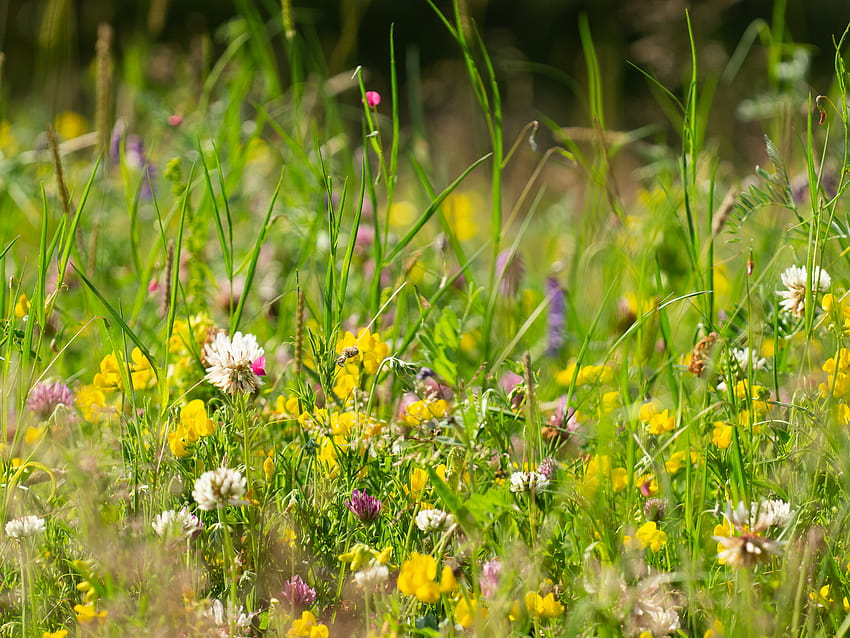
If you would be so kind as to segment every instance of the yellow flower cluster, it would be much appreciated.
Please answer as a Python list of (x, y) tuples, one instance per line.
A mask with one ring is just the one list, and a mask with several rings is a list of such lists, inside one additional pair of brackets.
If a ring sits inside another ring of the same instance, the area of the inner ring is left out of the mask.
[(626, 548), (642, 550), (648, 547), (654, 552), (658, 551), (667, 543), (667, 537), (666, 533), (659, 529), (655, 521), (650, 521), (639, 527), (634, 537), (627, 535), (624, 536), (624, 544)]
[(107, 616), (107, 611), (98, 609), (97, 605), (98, 593), (89, 580), (83, 580), (77, 585), (77, 589), (84, 594), (84, 602), (81, 604), (76, 604), (73, 608), (76, 614), (77, 622), (82, 625), (87, 625), (96, 622), (103, 622)]
[(628, 475), (626, 469), (622, 467), (616, 468), (612, 468), (610, 458), (606, 455), (595, 455), (589, 459), (585, 467), (584, 480), (584, 487), (586, 492), (591, 493), (595, 493), (599, 486), (601, 481), (605, 480), (609, 482), (614, 492), (619, 492), (625, 489), (628, 485)]
[(551, 592), (543, 596), (536, 592), (528, 592), (525, 596), (525, 601), (526, 609), (530, 615), (541, 618), (555, 618), (561, 616), (565, 610), (564, 606), (556, 599), (553, 592)]
[(204, 402), (199, 399), (195, 399), (182, 408), (180, 412), (180, 420), (174, 431), (167, 434), (168, 443), (172, 453), (178, 457), (186, 457), (189, 453), (188, 448), (196, 443), (201, 437), (208, 436), (215, 431), (215, 423), (208, 416)]
[(819, 387), (822, 397), (832, 396), (836, 398), (841, 398), (845, 397), (850, 389), (850, 350), (842, 347), (839, 351), (838, 356), (827, 359), (822, 368), (828, 375), (826, 383), (821, 383)]
[(825, 313), (830, 319), (830, 326), (839, 328), (842, 334), (846, 336), (850, 335), (850, 304), (846, 298), (837, 298), (833, 295), (828, 293), (823, 296), (821, 304)]
[(149, 360), (144, 356), (139, 348), (135, 347), (131, 353), (132, 363), (128, 364), (121, 362), (116, 354), (112, 353), (105, 356), (100, 363), (99, 372), (95, 375), (93, 383), (96, 388), (106, 391), (124, 390), (124, 377), (129, 376), (133, 387), (138, 390), (152, 387), (156, 382), (156, 377)]
[(660, 405), (653, 400), (642, 405), (639, 412), (639, 418), (650, 434), (657, 435), (663, 434), (671, 431), (676, 428), (675, 418), (671, 416), (668, 409), (660, 410)]
[(352, 391), (360, 386), (364, 372), (368, 375), (376, 374), (381, 363), (389, 354), (389, 346), (380, 340), (379, 334), (371, 334), (370, 328), (362, 328), (355, 337), (351, 332), (346, 332), (336, 345), (336, 351), (339, 356), (339, 368), (335, 381), (334, 392), (339, 398), (344, 400), (349, 397)]
[(388, 565), (390, 556), (393, 548), (388, 546), (379, 551), (371, 548), (363, 543), (357, 543), (347, 552), (338, 556), (338, 560), (349, 565), (349, 568), (353, 571), (357, 571), (369, 565), (373, 560), (379, 564), (384, 565)]
[(435, 603), (440, 597), (440, 593), (448, 593), (458, 589), (458, 584), (450, 567), (444, 566), (442, 570), (439, 585), (436, 580), (437, 570), (437, 562), (432, 556), (420, 554), (414, 552), (409, 559), (402, 564), (398, 579), (398, 588), (403, 594), (414, 596), (420, 601), (426, 603)]
[(75, 401), (77, 407), (83, 415), (84, 420), (90, 423), (97, 423), (111, 411), (107, 406), (106, 398), (104, 393), (94, 385), (85, 385), (78, 390)]
[(328, 638), (329, 634), (329, 630), (327, 626), (319, 622), (315, 616), (309, 611), (303, 611), (300, 619), (294, 620), (292, 626), (287, 633), (287, 638)]
[[(613, 380), (613, 368), (607, 365), (589, 365), (579, 368), (576, 378), (576, 386), (591, 385), (609, 383)], [(569, 386), (576, 371), (577, 364), (573, 362), (556, 375), (556, 382), (564, 386)]]
[(405, 424), (414, 427), (430, 420), (445, 417), (449, 412), (449, 405), (444, 399), (430, 400), (418, 400), (406, 407), (402, 420)]
[(195, 383), (198, 375), (197, 360), (201, 353), (210, 331), (214, 326), (214, 322), (204, 312), (185, 319), (175, 320), (168, 346), (169, 353), (175, 356), (168, 370), (168, 379), (170, 385), (179, 389), (186, 388)]
[(731, 444), (733, 436), (733, 426), (723, 422), (719, 421), (713, 423), (712, 439), (712, 443), (720, 449), (726, 450)]

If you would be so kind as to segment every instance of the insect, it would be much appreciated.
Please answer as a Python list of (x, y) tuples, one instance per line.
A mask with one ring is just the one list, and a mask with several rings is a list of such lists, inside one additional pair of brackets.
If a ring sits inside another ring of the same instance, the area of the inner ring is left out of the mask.
[(336, 365), (340, 367), (344, 367), (347, 360), (355, 357), (359, 355), (359, 349), (355, 346), (351, 346), (343, 349), (339, 357), (335, 361)]

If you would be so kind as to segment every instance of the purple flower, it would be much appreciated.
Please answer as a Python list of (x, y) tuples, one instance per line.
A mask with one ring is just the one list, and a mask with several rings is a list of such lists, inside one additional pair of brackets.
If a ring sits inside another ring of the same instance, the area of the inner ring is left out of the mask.
[(281, 598), (287, 601), (293, 608), (302, 609), (306, 609), (316, 601), (316, 590), (305, 583), (300, 576), (296, 575), (284, 583), (284, 587), (281, 593)]
[(545, 457), (540, 463), (537, 470), (547, 478), (551, 480), (556, 472), (559, 466), (558, 461), (552, 457)]
[(497, 558), (485, 563), (482, 568), (482, 575), (480, 581), (480, 587), (482, 595), (491, 599), (495, 596), (499, 588), (499, 582), (503, 567), (501, 560)]
[(566, 319), (566, 297), (565, 292), (555, 277), (547, 277), (545, 286), (546, 292), (546, 296), (550, 299), (549, 310), (547, 317), (547, 339), (546, 356), (556, 356), (563, 345), (564, 341), (564, 327)]
[(370, 495), (364, 490), (358, 490), (354, 489), (350, 498), (345, 504), (348, 509), (363, 523), (371, 523), (378, 520), (382, 506), (382, 502), (378, 499)]
[(33, 412), (41, 419), (48, 419), (53, 413), (56, 408), (60, 405), (70, 409), (74, 406), (75, 396), (69, 387), (63, 382), (56, 382), (54, 383), (42, 383), (38, 385), (30, 392), (27, 404), (28, 409)]

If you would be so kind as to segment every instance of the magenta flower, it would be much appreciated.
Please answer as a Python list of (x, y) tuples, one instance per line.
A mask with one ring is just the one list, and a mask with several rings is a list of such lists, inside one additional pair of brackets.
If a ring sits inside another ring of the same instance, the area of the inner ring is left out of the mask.
[(266, 360), (265, 356), (261, 356), (252, 361), (252, 370), (255, 375), (260, 376), (266, 376), (266, 372), (265, 368)]
[(491, 599), (497, 594), (499, 588), (499, 584), (503, 566), (500, 560), (497, 558), (483, 564), (482, 575), (479, 583), (482, 595)]
[(376, 108), (381, 102), (381, 97), (379, 93), (375, 91), (366, 91), (365, 96), (366, 104), (371, 108)]
[(33, 388), (29, 395), (27, 402), (27, 408), (34, 413), (41, 419), (48, 419), (59, 405), (62, 405), (69, 410), (73, 408), (75, 401), (75, 395), (65, 383), (61, 382), (53, 383), (42, 383)]
[(284, 587), (281, 593), (281, 598), (287, 601), (293, 608), (300, 609), (306, 609), (316, 601), (316, 590), (305, 583), (300, 576), (296, 575), (284, 583)]
[(370, 495), (364, 490), (358, 490), (354, 489), (350, 498), (345, 504), (348, 509), (363, 523), (372, 523), (378, 519), (382, 508), (382, 502), (378, 499)]

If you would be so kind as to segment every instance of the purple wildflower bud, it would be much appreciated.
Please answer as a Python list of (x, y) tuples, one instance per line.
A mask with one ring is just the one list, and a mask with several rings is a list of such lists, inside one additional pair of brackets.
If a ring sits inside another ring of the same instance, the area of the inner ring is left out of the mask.
[(538, 467), (538, 471), (550, 480), (552, 479), (559, 466), (558, 461), (552, 457), (545, 457), (540, 463)]
[(36, 386), (30, 393), (27, 402), (28, 409), (33, 412), (41, 419), (48, 419), (53, 413), (56, 408), (60, 405), (70, 409), (74, 406), (75, 399), (75, 395), (67, 385), (62, 382), (57, 382), (53, 383), (42, 383)]
[(550, 300), (549, 309), (547, 317), (547, 341), (546, 356), (556, 356), (564, 343), (564, 329), (566, 318), (566, 297), (565, 292), (555, 277), (547, 277), (545, 287), (546, 291), (546, 295)]
[(354, 489), (350, 498), (345, 504), (348, 509), (363, 523), (371, 523), (378, 520), (382, 506), (382, 502), (378, 499), (370, 495), (364, 490), (358, 490)]
[(482, 575), (479, 583), (482, 595), (491, 599), (497, 594), (499, 587), (499, 583), (503, 567), (502, 562), (497, 558), (485, 563), (482, 568)]
[(315, 602), (316, 598), (316, 590), (305, 583), (300, 576), (296, 575), (284, 583), (284, 587), (281, 593), (281, 598), (289, 603), (293, 608), (302, 610), (307, 608)]
[(664, 517), (668, 503), (667, 499), (657, 498), (649, 498), (644, 505), (644, 513), (648, 521), (659, 521)]
[(497, 276), (500, 281), (500, 291), (504, 296), (514, 298), (518, 292), (520, 284), (525, 271), (524, 261), (520, 255), (509, 251), (503, 251), (497, 256), (496, 265)]

